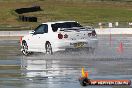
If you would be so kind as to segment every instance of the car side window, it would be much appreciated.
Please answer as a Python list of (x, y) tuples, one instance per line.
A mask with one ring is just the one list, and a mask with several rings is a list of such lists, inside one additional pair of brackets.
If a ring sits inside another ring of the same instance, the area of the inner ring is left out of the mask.
[(48, 33), (48, 25), (46, 24), (44, 24), (44, 33)]
[(35, 33), (33, 34), (39, 34), (48, 33), (48, 25), (47, 24), (43, 24), (39, 26), (35, 29)]
[(56, 32), (58, 29), (58, 25), (57, 24), (53, 24), (51, 25), (53, 32)]

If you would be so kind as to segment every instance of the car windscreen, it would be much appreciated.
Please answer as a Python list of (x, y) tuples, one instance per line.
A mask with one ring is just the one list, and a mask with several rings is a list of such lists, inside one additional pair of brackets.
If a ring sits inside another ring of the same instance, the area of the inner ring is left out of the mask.
[(63, 23), (56, 23), (51, 25), (53, 32), (55, 32), (59, 29), (57, 28), (69, 28), (78, 27), (82, 27), (79, 23), (75, 22), (67, 22)]

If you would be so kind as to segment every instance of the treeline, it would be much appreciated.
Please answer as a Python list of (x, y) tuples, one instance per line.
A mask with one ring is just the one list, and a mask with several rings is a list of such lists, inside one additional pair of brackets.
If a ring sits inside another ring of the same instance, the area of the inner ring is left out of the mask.
[(99, 1), (115, 1), (126, 2), (132, 2), (132, 0), (96, 0)]
[(110, 1), (117, 2), (132, 2), (132, 0), (54, 0), (57, 1), (69, 1), (74, 2), (75, 1), (86, 2), (90, 2), (88, 1), (93, 2), (91, 1), (95, 2), (98, 1), (96, 2), (100, 1), (99, 2), (103, 1), (101, 2), (105, 1), (104, 2)]

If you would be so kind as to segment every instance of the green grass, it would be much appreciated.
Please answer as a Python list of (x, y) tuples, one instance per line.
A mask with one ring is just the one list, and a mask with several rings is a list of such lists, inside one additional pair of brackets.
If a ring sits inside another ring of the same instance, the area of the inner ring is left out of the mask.
[[(74, 20), (80, 22), (81, 24), (88, 25), (96, 24), (99, 22), (132, 22), (132, 3), (128, 0), (122, 1), (124, 0), (117, 0), (113, 1), (109, 0), (104, 0), (106, 1), (101, 2), (101, 0), (54, 0), (54, 2), (51, 0), (21, 0), (23, 1), (17, 0), (1, 0), (0, 3), (0, 30), (18, 30), (18, 29), (20, 25), (21, 26), (28, 26), (29, 28), (33, 28), (37, 26), (39, 24), (43, 22), (51, 21), (66, 20)], [(40, 5), (43, 10), (44, 11), (29, 13), (24, 14), (24, 15), (29, 16), (34, 16), (38, 17), (38, 21), (40, 21), (36, 23), (30, 22), (22, 22), (17, 19), (18, 13), (17, 15), (14, 11), (14, 9), (24, 7), (29, 7), (34, 5)], [(11, 27), (8, 26), (18, 27), (18, 28), (14, 29), (7, 29)], [(23, 28), (22, 30), (24, 30)], [(25, 30), (27, 30), (26, 28)]]

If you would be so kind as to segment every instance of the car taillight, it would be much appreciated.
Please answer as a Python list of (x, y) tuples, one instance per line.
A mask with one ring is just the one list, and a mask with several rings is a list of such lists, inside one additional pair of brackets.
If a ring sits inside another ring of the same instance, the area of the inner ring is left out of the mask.
[(68, 35), (66, 34), (65, 33), (64, 38), (68, 38)]
[(88, 33), (89, 38), (92, 34), (93, 33)]
[(88, 35), (89, 37), (94, 36), (96, 36), (96, 33), (94, 29), (91, 33), (88, 33)]
[(92, 36), (96, 36), (96, 33), (94, 29), (92, 32)]
[(62, 34), (58, 34), (58, 38), (61, 39), (63, 38), (63, 35)]

